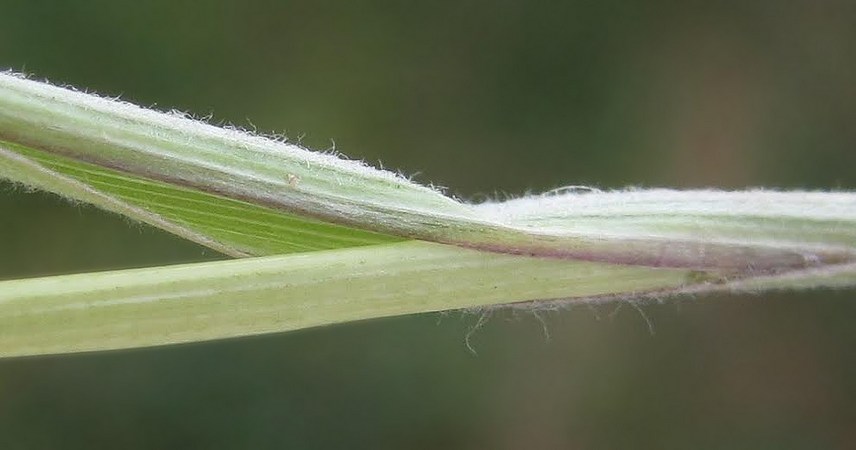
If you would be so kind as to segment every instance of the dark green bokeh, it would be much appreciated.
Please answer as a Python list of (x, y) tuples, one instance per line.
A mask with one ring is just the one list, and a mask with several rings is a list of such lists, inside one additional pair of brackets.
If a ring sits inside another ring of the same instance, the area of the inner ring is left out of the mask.
[[(676, 1), (478, 2), (129, 2), (107, 1), (46, 2), (0, 0), (0, 66), (164, 109), (178, 109), (247, 127), (283, 133), (313, 148), (336, 150), (450, 187), (450, 194), (476, 200), (576, 184), (698, 187), (856, 189), (856, 3), (844, 1), (680, 2)], [(542, 313), (551, 340), (533, 314), (498, 313), (471, 338), (479, 356), (469, 354), (463, 339), (479, 316), (454, 313), (382, 320), (248, 339), (109, 353), (0, 360), (0, 448), (427, 448), (661, 448), (844, 449), (856, 441), (856, 330), (856, 293), (850, 291), (709, 297), (643, 306), (657, 333), (651, 336), (641, 315), (630, 306)], [(115, 216), (2, 184), (0, 191), (0, 279), (215, 259), (217, 254)]]

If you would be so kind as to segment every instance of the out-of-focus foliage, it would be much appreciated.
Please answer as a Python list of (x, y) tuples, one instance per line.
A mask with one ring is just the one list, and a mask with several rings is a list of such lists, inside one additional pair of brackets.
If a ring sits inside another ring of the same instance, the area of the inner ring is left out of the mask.
[[(4, 0), (0, 17), (0, 65), (141, 103), (196, 112), (247, 127), (280, 131), (320, 151), (334, 145), (345, 153), (450, 186), (453, 194), (474, 200), (554, 187), (563, 183), (695, 187), (856, 188), (856, 46), (856, 6), (845, 1), (749, 2), (564, 2), (559, 5), (512, 2), (144, 2)], [(471, 337), (479, 356), (469, 354), (462, 341), (479, 314), (401, 318), (227, 342), (125, 352), (0, 361), (0, 446), (7, 448), (282, 448), (548, 448), (552, 447), (697, 448), (843, 448), (854, 440), (856, 360), (853, 292), (819, 292), (703, 299), (641, 307), (654, 324), (655, 336), (632, 306), (541, 313), (551, 337), (545, 344), (541, 323), (531, 314), (498, 313)], [(220, 258), (204, 249), (111, 215), (0, 184), (0, 279)]]

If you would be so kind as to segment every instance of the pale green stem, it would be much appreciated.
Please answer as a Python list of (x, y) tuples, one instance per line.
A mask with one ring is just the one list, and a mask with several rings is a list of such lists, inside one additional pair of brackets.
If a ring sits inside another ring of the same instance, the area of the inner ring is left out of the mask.
[(0, 356), (62, 353), (178, 343), (289, 330), (355, 320), (432, 311), (489, 306), (529, 299), (549, 299), (598, 296), (621, 292), (631, 295), (682, 287), (697, 281), (692, 272), (681, 269), (661, 269), (492, 254), (438, 244), (413, 242), (230, 261), (0, 282)]
[[(856, 222), (856, 198), (853, 194), (744, 192), (732, 193), (703, 191), (686, 194), (669, 191), (648, 192), (645, 209), (624, 201), (628, 193), (565, 194), (476, 207), (458, 202), (396, 175), (336, 157), (309, 152), (295, 146), (230, 129), (218, 128), (174, 114), (165, 114), (7, 74), (0, 74), (0, 140), (134, 174), (351, 226), (401, 236), (500, 252), (651, 266), (725, 269), (750, 275), (808, 268), (816, 264), (840, 264), (855, 260), (852, 228)], [(800, 221), (801, 232), (779, 234), (770, 239), (758, 239), (756, 235), (775, 232), (784, 221)], [(590, 214), (576, 208), (578, 202), (606, 203), (610, 207)], [(757, 233), (733, 225), (733, 220), (752, 221)], [(816, 241), (814, 233), (834, 234), (831, 241)], [(675, 210), (666, 216), (655, 212), (664, 210)], [(705, 221), (703, 230), (693, 225)]]

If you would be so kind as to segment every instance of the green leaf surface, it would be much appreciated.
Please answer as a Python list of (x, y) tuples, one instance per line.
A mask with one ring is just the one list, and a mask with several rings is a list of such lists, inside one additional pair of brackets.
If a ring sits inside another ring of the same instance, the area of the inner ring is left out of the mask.
[(483, 307), (526, 299), (547, 299), (609, 295), (617, 290), (639, 294), (682, 286), (692, 280), (690, 271), (679, 269), (660, 269), (493, 254), (438, 244), (411, 241), (391, 244), (260, 258), (1, 282), (0, 291), (0, 356), (60, 353), (168, 344), (289, 330), (362, 319), (451, 309)]
[[(56, 155), (25, 148), (14, 144), (0, 142), (0, 145), (38, 164), (55, 175), (55, 179), (61, 176), (70, 178), (131, 207), (140, 209), (144, 213), (134, 218), (162, 227), (163, 222), (151, 220), (156, 217), (190, 231), (187, 235), (203, 245), (211, 246), (233, 256), (258, 255), (270, 255), (368, 245), (398, 241), (402, 238), (337, 225), (203, 192), (138, 177)], [(27, 174), (38, 170), (31, 166), (19, 165), (12, 176), (29, 185), (51, 190), (60, 195), (74, 197), (73, 191), (66, 188), (54, 189), (33, 181), (34, 177)], [(100, 206), (110, 209), (106, 203), (96, 202)]]

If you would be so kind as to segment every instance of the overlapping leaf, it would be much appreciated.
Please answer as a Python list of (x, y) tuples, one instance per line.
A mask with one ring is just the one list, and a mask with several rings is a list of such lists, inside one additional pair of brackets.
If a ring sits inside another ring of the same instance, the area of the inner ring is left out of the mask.
[(232, 256), (291, 255), (198, 265), (6, 282), (0, 283), (0, 356), (117, 348), (219, 338), (389, 315), (526, 301), (571, 298), (593, 300), (731, 289), (762, 289), (788, 287), (845, 286), (856, 284), (856, 195), (850, 193), (677, 191), (561, 192), (498, 203), (467, 205), (389, 172), (239, 131), (214, 127), (176, 114), (166, 114), (0, 73), (0, 177), (91, 204), (161, 228)]

